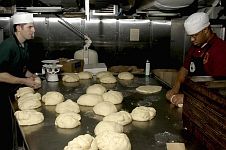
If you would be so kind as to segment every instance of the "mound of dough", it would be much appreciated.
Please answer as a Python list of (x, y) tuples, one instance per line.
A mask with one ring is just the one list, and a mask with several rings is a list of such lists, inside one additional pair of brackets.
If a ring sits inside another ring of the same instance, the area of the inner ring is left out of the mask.
[(75, 102), (74, 102), (70, 99), (69, 99), (65, 101), (57, 104), (55, 110), (57, 113), (65, 113), (70, 112), (79, 113), (80, 111), (79, 105)]
[(129, 113), (125, 111), (118, 111), (120, 112), (113, 113), (104, 117), (103, 120), (104, 121), (112, 121), (117, 122), (117, 123), (122, 125), (126, 125), (132, 122), (132, 118), (130, 114), (131, 113)]
[(16, 118), (18, 121), (19, 125), (33, 125), (38, 124), (42, 122), (43, 122), (44, 118), (43, 114), (42, 113), (35, 110), (24, 110), (20, 111), (16, 111), (14, 114)]
[(80, 135), (72, 140), (68, 142), (68, 145), (64, 147), (64, 150), (98, 150), (96, 143), (94, 139), (94, 137), (89, 134), (83, 134), (85, 135)]
[(17, 100), (18, 102), (22, 101), (26, 99), (39, 100), (41, 100), (41, 94), (39, 93), (29, 93), (27, 94), (26, 94), (21, 97)]
[(94, 113), (99, 115), (106, 116), (112, 113), (118, 112), (117, 111), (117, 110), (116, 106), (112, 103), (107, 101), (102, 101), (104, 102), (101, 102), (95, 105), (93, 108)]
[(79, 114), (71, 112), (67, 113), (63, 113), (58, 115), (55, 121), (55, 125), (61, 128), (74, 128), (80, 125), (81, 123), (80, 124), (81, 116)]
[(79, 81), (79, 76), (76, 74), (67, 74), (62, 77), (62, 81), (67, 82), (75, 82)]
[(154, 118), (156, 114), (156, 110), (152, 107), (139, 106), (139, 107), (134, 108), (131, 113), (132, 119), (138, 121), (146, 121), (150, 120)]
[(118, 78), (122, 80), (131, 80), (135, 77), (134, 76), (132, 73), (128, 72), (122, 72), (118, 74)]
[(105, 93), (101, 96), (103, 96), (104, 101), (108, 101), (114, 104), (120, 104), (122, 102), (123, 98), (123, 96), (121, 92), (117, 91), (109, 90), (109, 91)]
[(116, 78), (112, 75), (104, 75), (106, 76), (102, 76), (100, 79), (100, 82), (102, 83), (113, 84), (111, 83), (116, 83), (117, 82)]
[(56, 104), (60, 103), (64, 101), (64, 97), (60, 92), (54, 91), (50, 91), (52, 92), (47, 92), (46, 94), (42, 96), (42, 100), (45, 104), (46, 105), (58, 105)]
[(78, 73), (79, 79), (89, 79), (93, 78), (93, 76), (91, 72), (85, 71), (80, 72)]
[(123, 126), (115, 122), (111, 121), (100, 121), (96, 126), (94, 130), (95, 135), (98, 135), (102, 133), (107, 131), (111, 131), (119, 133), (122, 133), (123, 131)]
[(152, 85), (143, 85), (145, 86), (140, 86), (136, 88), (136, 91), (141, 92), (139, 93), (149, 94), (158, 92), (162, 90), (162, 86)]
[(15, 95), (17, 97), (21, 97), (29, 93), (35, 93), (34, 89), (30, 87), (22, 87), (18, 89)]
[(86, 89), (86, 93), (89, 94), (96, 94), (101, 95), (107, 91), (105, 87), (100, 84), (94, 84), (90, 86)]
[(21, 110), (26, 110), (35, 109), (41, 107), (41, 101), (36, 99), (33, 99), (29, 97), (27, 97), (22, 100), (18, 101), (18, 108)]
[(119, 133), (110, 131), (106, 131), (101, 134), (96, 136), (95, 140), (99, 149), (102, 150), (131, 150), (131, 144), (129, 139), (126, 134), (122, 133)]
[(81, 95), (78, 99), (77, 102), (79, 105), (88, 106), (93, 106), (97, 104), (98, 103), (103, 101), (103, 99), (102, 95), (94, 94), (85, 94)]
[(101, 71), (97, 73), (96, 76), (98, 78), (102, 78), (100, 77), (106, 76), (113, 75), (111, 72), (107, 71)]

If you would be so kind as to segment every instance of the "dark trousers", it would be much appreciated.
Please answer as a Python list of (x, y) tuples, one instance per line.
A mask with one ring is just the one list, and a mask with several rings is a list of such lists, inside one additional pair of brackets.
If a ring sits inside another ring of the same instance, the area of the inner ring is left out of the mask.
[(0, 92), (1, 96), (0, 94), (0, 134), (1, 138), (0, 143), (1, 147), (2, 147), (6, 150), (12, 150), (13, 148), (13, 124), (12, 117), (13, 115), (11, 107), (10, 100), (7, 94)]

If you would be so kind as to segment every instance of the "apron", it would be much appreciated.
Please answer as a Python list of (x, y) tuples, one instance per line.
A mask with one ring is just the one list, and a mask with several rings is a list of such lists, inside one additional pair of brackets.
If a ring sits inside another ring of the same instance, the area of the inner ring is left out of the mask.
[[(189, 69), (189, 75), (192, 76), (203, 76), (207, 75), (204, 68), (204, 64), (203, 61), (206, 54), (209, 49), (210, 49), (211, 45), (207, 43), (203, 48), (200, 48), (200, 51), (202, 51), (202, 55), (200, 56), (196, 56), (192, 55)], [(193, 53), (198, 50), (196, 48)]]

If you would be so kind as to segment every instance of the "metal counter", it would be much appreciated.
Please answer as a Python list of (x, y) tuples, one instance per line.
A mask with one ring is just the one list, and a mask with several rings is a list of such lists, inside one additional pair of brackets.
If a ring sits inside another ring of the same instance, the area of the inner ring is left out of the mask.
[[(133, 121), (124, 127), (124, 131), (130, 139), (132, 150), (166, 150), (166, 142), (184, 142), (187, 149), (195, 149), (194, 145), (191, 141), (187, 141), (183, 135), (182, 112), (182, 108), (175, 107), (166, 100), (165, 94), (168, 89), (168, 87), (154, 77), (142, 77), (136, 76), (134, 80), (128, 81), (118, 80), (117, 84), (101, 84), (108, 89), (116, 90), (122, 92), (124, 97), (122, 104), (116, 105), (118, 110), (125, 110), (130, 112), (137, 106), (151, 106), (155, 108), (157, 112), (155, 117), (153, 120), (146, 122)], [(55, 126), (55, 120), (58, 114), (55, 111), (55, 106), (46, 106), (43, 104), (37, 110), (43, 113), (45, 120), (40, 124), (29, 126), (19, 126), (26, 144), (26, 149), (33, 150), (63, 150), (67, 143), (79, 135), (88, 133), (94, 136), (94, 129), (98, 122), (104, 117), (94, 114), (91, 107), (80, 106), (80, 113), (82, 117), (80, 126), (72, 129), (62, 129)], [(66, 99), (71, 99), (75, 102), (79, 96), (85, 93), (87, 87), (95, 83), (100, 83), (96, 78), (88, 80), (81, 80), (76, 83), (52, 82), (42, 81), (42, 87), (37, 92), (43, 95), (49, 91), (57, 91), (62, 93)], [(141, 85), (146, 85), (144, 84), (157, 85), (162, 85), (162, 90), (157, 93), (145, 95), (136, 92), (135, 88)], [(15, 100), (14, 103), (14, 110), (18, 109)]]

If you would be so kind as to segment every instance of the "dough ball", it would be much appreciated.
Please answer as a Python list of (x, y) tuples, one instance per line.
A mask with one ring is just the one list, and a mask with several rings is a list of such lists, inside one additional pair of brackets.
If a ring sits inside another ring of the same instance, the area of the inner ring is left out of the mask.
[(21, 97), (25, 95), (26, 94), (30, 93), (34, 93), (35, 92), (33, 88), (29, 87), (22, 87), (18, 89), (15, 95), (17, 97)]
[(96, 136), (95, 140), (99, 149), (102, 150), (131, 150), (131, 144), (129, 139), (126, 134), (122, 133), (119, 133), (110, 131), (106, 131), (101, 134)]
[(41, 101), (36, 99), (32, 99), (31, 97), (27, 97), (22, 100), (19, 100), (18, 103), (18, 107), (20, 110), (24, 110), (35, 109), (41, 107)]
[(101, 95), (107, 91), (105, 87), (100, 84), (94, 84), (90, 86), (86, 89), (86, 93), (89, 94), (96, 94)]
[(101, 84), (102, 83), (106, 83), (109, 84), (116, 83), (117, 82), (116, 78), (112, 75), (105, 75), (107, 76), (102, 76), (100, 79)]
[(42, 122), (43, 122), (44, 118), (43, 114), (42, 113), (35, 110), (23, 110), (21, 111), (16, 111), (14, 114), (20, 126), (21, 125), (33, 125), (38, 124)]
[(45, 104), (46, 105), (58, 105), (56, 104), (60, 103), (64, 101), (64, 96), (59, 92), (53, 91), (49, 91), (51, 92), (47, 92), (46, 94), (42, 96), (42, 100)]
[(152, 107), (139, 106), (139, 107), (134, 108), (131, 113), (132, 119), (138, 121), (146, 121), (150, 120), (154, 118), (156, 114), (156, 110)]
[(92, 73), (87, 71), (82, 71), (84, 72), (80, 72), (78, 73), (79, 79), (89, 79), (93, 78), (93, 77)]
[(113, 113), (104, 117), (103, 120), (104, 121), (113, 121), (118, 123), (122, 125), (126, 125), (132, 122), (132, 118), (130, 114), (131, 113), (129, 113), (125, 111), (118, 111), (120, 112)]
[(83, 134), (85, 135), (80, 135), (72, 140), (68, 142), (68, 145), (64, 147), (64, 150), (98, 150), (95, 139), (94, 138), (94, 137), (89, 134)]
[(135, 77), (134, 76), (132, 73), (128, 72), (122, 72), (118, 74), (118, 78), (122, 80), (131, 80)]
[(16, 101), (20, 102), (18, 101), (23, 101), (25, 99), (40, 100), (41, 100), (41, 94), (39, 93), (30, 93), (26, 94), (21, 97)]
[(35, 80), (34, 80), (37, 84), (41, 84), (41, 82), (42, 82), (40, 77), (35, 77)]
[(117, 111), (117, 110), (116, 106), (112, 103), (107, 101), (102, 101), (104, 102), (101, 102), (97, 104), (93, 107), (93, 111), (96, 112), (94, 113), (102, 116), (106, 116), (112, 113), (118, 112)]
[(94, 130), (95, 135), (98, 135), (102, 133), (107, 131), (111, 131), (119, 133), (122, 133), (123, 131), (123, 126), (115, 122), (111, 121), (100, 121), (96, 126)]
[(79, 76), (76, 74), (67, 74), (62, 77), (62, 81), (67, 82), (75, 82), (79, 81)]
[(80, 111), (79, 105), (75, 102), (74, 102), (70, 99), (69, 99), (65, 101), (57, 104), (55, 110), (57, 113), (65, 113), (70, 112), (79, 113)]
[(102, 78), (100, 77), (106, 76), (113, 75), (111, 72), (107, 71), (101, 71), (97, 73), (96, 76), (98, 78)]
[(155, 93), (161, 91), (162, 87), (163, 86), (149, 85), (143, 85), (145, 86), (140, 86), (136, 88), (136, 92), (137, 91), (141, 93), (148, 94)]
[(103, 101), (103, 99), (102, 95), (92, 94), (84, 94), (82, 95), (78, 98), (77, 103), (80, 105), (89, 106), (93, 106), (97, 104), (98, 103)]
[(116, 91), (111, 90), (107, 92), (102, 95), (104, 100), (104, 101), (108, 101), (114, 104), (120, 104), (122, 102), (123, 98), (123, 96), (121, 92), (117, 91)]
[(80, 125), (81, 123), (80, 124), (81, 117), (80, 115), (76, 113), (71, 112), (69, 113), (63, 113), (58, 115), (55, 121), (55, 125), (61, 128), (74, 128)]

